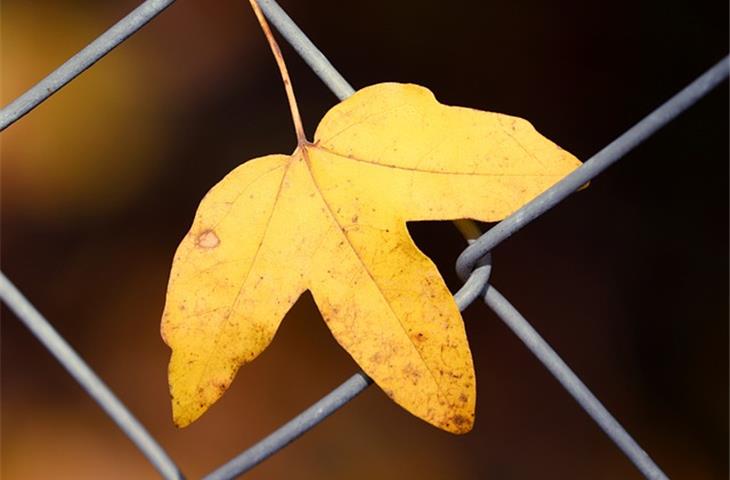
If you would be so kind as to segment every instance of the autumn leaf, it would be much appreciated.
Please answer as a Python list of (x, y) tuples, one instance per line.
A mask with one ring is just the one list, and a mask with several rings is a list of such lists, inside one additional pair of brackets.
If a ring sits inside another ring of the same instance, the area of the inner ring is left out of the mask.
[(191, 228), (177, 250), (172, 267), (162, 325), (163, 338), (172, 349), (169, 374), (175, 424), (188, 426), (218, 400), (230, 385), (239, 367), (253, 360), (269, 345), (283, 318), (302, 293), (309, 290), (335, 339), (391, 399), (413, 414), (448, 432), (463, 433), (472, 429), (475, 407), (475, 375), (461, 314), (436, 267), (414, 244), (405, 226), (408, 221), (470, 218), (487, 222), (499, 221), (580, 165), (574, 157), (536, 132), (527, 121), (511, 116), (439, 104), (427, 88), (410, 84), (384, 83), (362, 89), (330, 110), (321, 121), (312, 143), (304, 141), (300, 122), (297, 126), (299, 145), (292, 155), (270, 155), (248, 161), (228, 174), (202, 200)]
[(428, 89), (414, 85), (388, 83), (367, 87), (330, 110), (321, 121), (313, 144), (302, 145), (291, 155), (272, 155), (248, 161), (225, 177), (203, 199), (191, 229), (177, 251), (172, 270), (163, 324), (164, 339), (173, 348), (170, 375), (175, 421), (181, 426), (192, 422), (227, 390), (239, 366), (254, 359), (270, 342), (286, 312), (304, 291), (310, 290), (333, 335), (363, 369), (395, 401), (414, 414), (439, 427), (457, 433), (471, 429), (476, 393), (472, 361), (459, 311), (435, 266), (415, 245), (406, 230), (406, 221), (468, 218), (490, 222), (505, 217), (578, 166), (578, 160), (537, 133), (528, 122), (514, 117), (439, 104)]

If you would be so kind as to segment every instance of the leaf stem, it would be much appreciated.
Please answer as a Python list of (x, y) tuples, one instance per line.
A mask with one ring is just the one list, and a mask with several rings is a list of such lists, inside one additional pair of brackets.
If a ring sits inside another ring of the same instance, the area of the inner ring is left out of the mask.
[(304, 146), (307, 142), (297, 103), (287, 68), (280, 49), (264, 16), (256, 0), (249, 0), (260, 25), (269, 44), (278, 65), (285, 88), (297, 139), (297, 143), (299, 147)]

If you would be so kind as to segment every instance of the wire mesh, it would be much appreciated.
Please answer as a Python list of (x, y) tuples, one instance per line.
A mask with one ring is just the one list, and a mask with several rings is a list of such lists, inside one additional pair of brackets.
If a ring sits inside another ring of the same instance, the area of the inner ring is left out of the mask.
[[(491, 252), (498, 244), (559, 203), (687, 109), (729, 76), (730, 58), (726, 57), (595, 155), (570, 175), (479, 237), (473, 238), (457, 260), (457, 273), (466, 283), (454, 296), (461, 311), (480, 297), (511, 329), (633, 463), (646, 478), (656, 479), (668, 478), (661, 470), (528, 322), (489, 282), (491, 270)], [(91, 369), (8, 279), (0, 271), (0, 297), (142, 452), (164, 478), (175, 479), (183, 478), (178, 468), (154, 439), (94, 373)], [(52, 95), (151, 20), (175, 0), (147, 0), (40, 82), (0, 111), (0, 131), (5, 129)], [(253, 446), (205, 477), (209, 480), (233, 478), (249, 470), (293, 441), (354, 398), (373, 382), (364, 373), (358, 372), (309, 408)], [(355, 91), (319, 50), (274, 0), (258, 0), (268, 19), (339, 99), (346, 98)]]

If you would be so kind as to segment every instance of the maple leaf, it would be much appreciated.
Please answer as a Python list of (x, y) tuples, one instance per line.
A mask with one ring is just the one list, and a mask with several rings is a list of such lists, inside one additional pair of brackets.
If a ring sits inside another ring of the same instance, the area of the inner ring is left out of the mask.
[(472, 429), (476, 397), (474, 369), (461, 315), (436, 266), (415, 246), (406, 229), (407, 221), (469, 218), (489, 222), (500, 220), (546, 189), (579, 165), (577, 159), (536, 132), (528, 122), (512, 116), (441, 105), (427, 88), (411, 84), (383, 83), (362, 89), (330, 110), (321, 121), (312, 143), (304, 141), (296, 107), (292, 106), (300, 144), (292, 155), (270, 155), (248, 161), (228, 174), (202, 200), (191, 228), (177, 250), (172, 267), (162, 325), (163, 338), (172, 349), (169, 371), (174, 421), (179, 427), (190, 424), (225, 393), (240, 366), (251, 361), (269, 345), (285, 314), (304, 291), (309, 290), (335, 339), (389, 397), (413, 414), (442, 429), (459, 434)]

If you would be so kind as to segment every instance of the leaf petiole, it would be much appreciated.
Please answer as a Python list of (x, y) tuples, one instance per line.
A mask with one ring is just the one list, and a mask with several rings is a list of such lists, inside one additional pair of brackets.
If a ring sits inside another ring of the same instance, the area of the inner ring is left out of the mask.
[(249, 0), (253, 10), (268, 42), (278, 65), (285, 88), (297, 139), (298, 146), (302, 147), (308, 143), (304, 131), (297, 103), (287, 68), (280, 49), (264, 16), (256, 0)]

